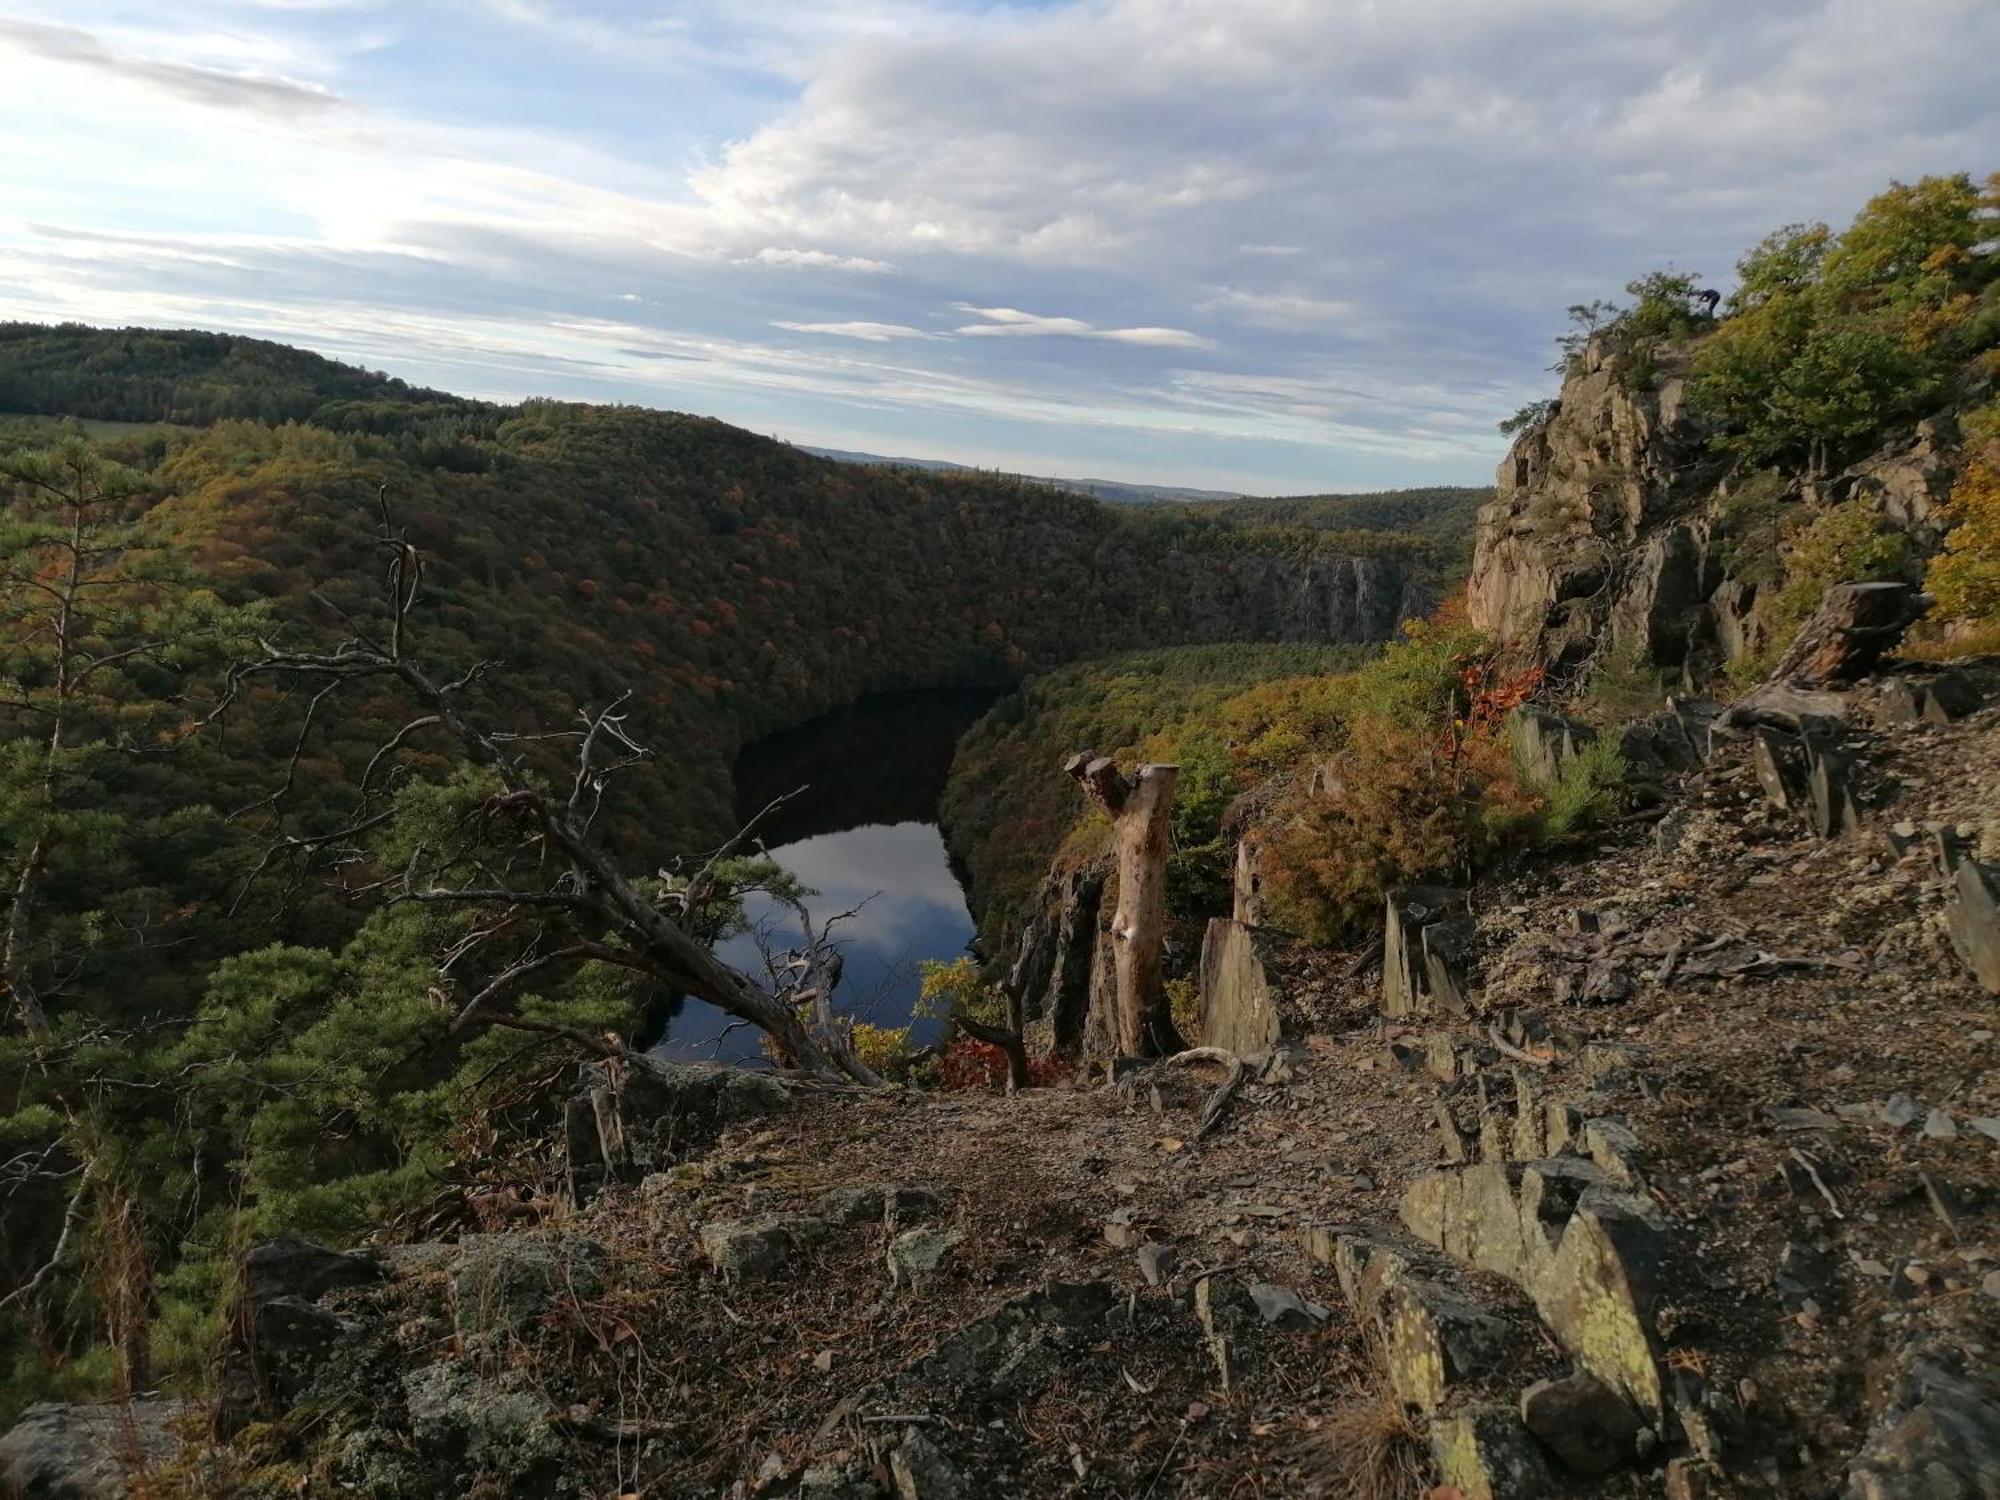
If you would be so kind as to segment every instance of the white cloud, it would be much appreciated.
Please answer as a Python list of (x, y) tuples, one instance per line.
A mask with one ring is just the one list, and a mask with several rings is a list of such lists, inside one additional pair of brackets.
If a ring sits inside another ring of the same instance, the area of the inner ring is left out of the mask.
[(1183, 329), (1150, 326), (1102, 329), (1075, 317), (1038, 315), (1007, 307), (979, 307), (964, 303), (954, 303), (955, 309), (976, 315), (987, 321), (958, 327), (954, 333), (967, 336), (1028, 337), (1056, 336), (1095, 339), (1140, 346), (1197, 349), (1214, 347), (1213, 341)]
[(896, 269), (891, 263), (866, 257), (841, 255), (817, 249), (803, 249), (792, 247), (764, 247), (746, 259), (750, 262), (771, 266), (807, 269), (824, 269), (867, 274), (890, 274)]
[(775, 320), (771, 326), (792, 331), (847, 338), (879, 343), (902, 339), (918, 339), (934, 337), (922, 330), (902, 324), (861, 321), (837, 322), (806, 322)]

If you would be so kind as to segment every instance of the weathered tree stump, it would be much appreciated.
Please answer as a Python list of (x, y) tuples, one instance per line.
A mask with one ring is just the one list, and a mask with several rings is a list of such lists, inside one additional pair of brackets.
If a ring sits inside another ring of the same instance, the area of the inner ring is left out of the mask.
[(1928, 610), (1933, 600), (1907, 583), (1842, 583), (1826, 590), (1820, 604), (1771, 674), (1771, 680), (1813, 687), (1854, 681), (1867, 674), (1887, 651), (1899, 642), (1908, 628)]
[(1111, 759), (1084, 750), (1065, 762), (1065, 770), (1113, 821), (1118, 865), (1118, 899), (1111, 925), (1116, 973), (1114, 1028), (1117, 1049), (1127, 1056), (1156, 1056), (1172, 1027), (1165, 1025), (1163, 950), (1166, 921), (1166, 864), (1169, 845), (1169, 822), (1179, 767), (1162, 764), (1142, 765), (1131, 779), (1123, 775)]

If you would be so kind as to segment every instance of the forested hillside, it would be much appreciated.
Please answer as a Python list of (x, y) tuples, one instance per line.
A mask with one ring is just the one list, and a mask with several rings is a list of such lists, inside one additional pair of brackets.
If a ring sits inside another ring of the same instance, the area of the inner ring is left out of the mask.
[(233, 417), (272, 421), (309, 418), (333, 402), (388, 402), (478, 409), (483, 406), (271, 341), (197, 330), (99, 329), (77, 324), (0, 323), (0, 411), (121, 421), (202, 425)]
[(1201, 502), (1188, 505), (1189, 514), (1230, 518), (1241, 524), (1303, 527), (1334, 533), (1390, 534), (1410, 538), (1426, 545), (1440, 578), (1456, 584), (1470, 561), (1477, 511), (1492, 498), (1493, 488), (1441, 486), (1369, 493), (1309, 495), (1285, 497), (1248, 497), (1228, 502)]
[[(663, 903), (733, 827), (730, 764), (743, 742), (883, 688), (1006, 683), (1077, 657), (1159, 641), (1377, 639), (1428, 598), (1409, 542), (1369, 537), (1366, 553), (1319, 532), (1121, 509), (1031, 483), (839, 465), (711, 420), (628, 408), (463, 402), (252, 339), (14, 326), (0, 340), (0, 405), (36, 414), (0, 428), (0, 490), (8, 565), (0, 575), (0, 871), (5, 887), (0, 963), (9, 1014), (0, 1136), (39, 1167), (15, 1184), (1, 1257), (10, 1290), (56, 1254), (68, 1204), (117, 1205), (129, 1251), (156, 1280), (143, 1305), (29, 1302), (2, 1316), (17, 1394), (43, 1391), (57, 1366), (85, 1389), (111, 1367), (147, 1379), (131, 1340), (151, 1341), (162, 1369), (193, 1379), (239, 1202), (261, 1226), (343, 1239), (424, 1203), (474, 1118), (521, 1141), (548, 1124), (547, 1054), (450, 1023), (472, 992), (441, 957), (471, 943), (531, 964), (546, 929), (515, 912), (486, 925), (407, 897), (429, 882), (544, 881), (563, 899), (548, 843), (523, 835), (494, 759), (407, 691), (414, 680), (451, 684), (448, 701), (541, 788), (561, 787), (578, 825)], [(679, 981), (601, 967), (550, 974), (509, 999), (531, 1023), (633, 1036)], [(735, 865), (709, 878), (693, 930), (727, 923)], [(586, 710), (610, 754), (568, 784)], [(136, 426), (93, 438), (49, 420), (66, 412)], [(230, 668), (274, 652), (302, 665), (237, 679)], [(349, 676), (357, 652), (411, 668)]]

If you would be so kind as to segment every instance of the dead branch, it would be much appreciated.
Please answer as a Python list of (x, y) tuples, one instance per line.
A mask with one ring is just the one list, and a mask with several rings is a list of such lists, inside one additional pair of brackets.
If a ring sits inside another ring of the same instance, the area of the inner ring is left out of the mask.
[(1537, 1067), (1546, 1068), (1552, 1065), (1553, 1059), (1538, 1056), (1513, 1046), (1504, 1040), (1497, 1026), (1489, 1026), (1487, 1036), (1490, 1043), (1505, 1057)]
[[(516, 960), (495, 976), (459, 1012), (453, 1030), (476, 1022), (550, 1032), (554, 1024), (504, 1016), (494, 1004), (524, 980), (563, 963), (610, 962), (637, 970), (663, 986), (692, 995), (773, 1035), (782, 1056), (807, 1072), (879, 1087), (881, 1080), (855, 1057), (844, 1027), (833, 1016), (827, 984), (813, 998), (813, 1024), (802, 1023), (791, 997), (769, 993), (726, 964), (632, 883), (590, 831), (606, 779), (649, 754), (624, 729), (624, 694), (602, 709), (582, 711), (584, 726), (566, 796), (557, 801), (511, 747), (513, 740), (474, 721), (462, 699), (479, 668), (445, 681), (410, 653), (409, 616), (420, 594), (422, 557), (391, 525), (384, 496), (384, 546), (391, 552), (386, 593), (391, 622), (386, 645), (328, 599), (321, 601), (346, 624), (350, 634), (331, 650), (291, 650), (263, 641), (261, 658), (232, 667), (225, 703), (256, 677), (308, 677), (321, 683), (308, 711), (309, 721), (336, 686), (386, 678), (401, 687), (424, 711), (370, 759), (368, 776), (389, 762), (402, 742), (422, 726), (437, 726), (452, 737), (469, 763), (490, 770), (502, 787), (498, 803), (535, 833), (544, 852), (566, 867), (547, 889), (527, 892), (485, 882), (460, 887), (415, 885), (421, 847), (400, 879), (401, 899), (545, 910), (558, 928), (556, 947)], [(384, 812), (330, 835), (282, 839), (258, 866), (259, 874), (278, 853), (310, 852), (387, 819)], [(293, 746), (292, 767), (299, 759), (309, 723)], [(818, 956), (823, 930), (808, 950)], [(556, 1031), (578, 1041), (588, 1033)]]
[(1027, 1088), (1030, 1083), (1030, 1071), (1024, 1042), (1019, 1032), (1005, 1028), (990, 1026), (967, 1016), (955, 1015), (954, 1022), (958, 1028), (976, 1040), (1000, 1048), (1007, 1056), (1010, 1087), (1017, 1090)]
[(1223, 1048), (1208, 1046), (1200, 1046), (1184, 1050), (1164, 1059), (1163, 1064), (1167, 1066), (1182, 1066), (1200, 1063), (1210, 1063), (1232, 1065), (1240, 1060), (1237, 1054)]
[(1250, 1074), (1249, 1064), (1239, 1057), (1233, 1057), (1230, 1074), (1211, 1097), (1198, 1123), (1194, 1139), (1200, 1141), (1216, 1129), (1233, 1099)]
[(96, 1162), (86, 1166), (64, 1214), (57, 1241), (49, 1258), (27, 1282), (0, 1299), (0, 1309), (33, 1296), (57, 1269), (65, 1258), (77, 1226), (81, 1220), (86, 1199), (96, 1171)]

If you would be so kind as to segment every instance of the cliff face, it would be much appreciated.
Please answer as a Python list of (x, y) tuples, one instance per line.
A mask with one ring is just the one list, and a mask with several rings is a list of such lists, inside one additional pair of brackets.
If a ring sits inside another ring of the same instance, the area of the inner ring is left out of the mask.
[(1294, 557), (1246, 555), (1225, 569), (1210, 567), (1197, 573), (1189, 609), (1203, 639), (1342, 644), (1393, 640), (1402, 620), (1427, 613), (1436, 605), (1436, 593), (1410, 557), (1392, 553), (1379, 555)]
[(1714, 451), (1687, 401), (1686, 356), (1661, 356), (1650, 380), (1636, 379), (1623, 358), (1593, 340), (1546, 421), (1522, 433), (1498, 470), (1496, 498), (1480, 512), (1467, 602), (1472, 621), (1504, 645), (1553, 665), (1577, 665), (1599, 652), (1631, 650), (1660, 667), (1720, 666), (1764, 649), (1767, 628), (1757, 605), (1777, 567), (1770, 543), (1746, 546), (1728, 535), (1732, 508), (1751, 483), (1763, 484), (1772, 504), (1860, 501), (1911, 535), (1917, 554), (1932, 552), (1942, 537), (1936, 509), (1949, 490), (1955, 467), (1947, 423), (1922, 423), (1913, 434), (1826, 480), (1732, 474), (1728, 456)]

